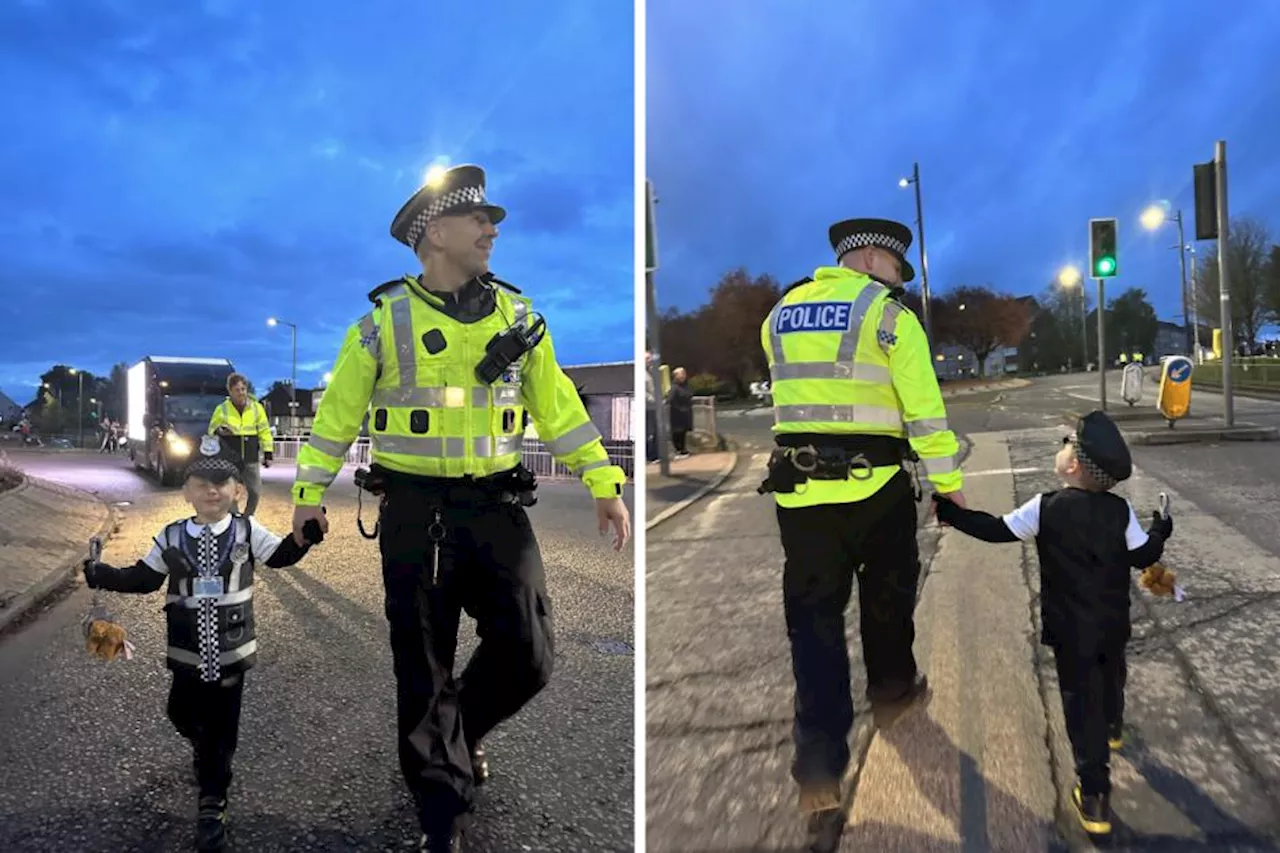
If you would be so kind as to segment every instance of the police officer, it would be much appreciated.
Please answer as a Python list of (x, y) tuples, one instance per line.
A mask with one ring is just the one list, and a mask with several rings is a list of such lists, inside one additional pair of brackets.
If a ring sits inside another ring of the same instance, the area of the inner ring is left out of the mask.
[(231, 373), (226, 383), (229, 396), (215, 409), (208, 426), (208, 434), (216, 434), (235, 448), (243, 460), (243, 481), (247, 494), (244, 515), (251, 516), (255, 513), (262, 489), (262, 468), (271, 466), (274, 447), (269, 421), (265, 410), (261, 403), (249, 395), (247, 380), (241, 373)]
[[(621, 498), (625, 474), (610, 460), (573, 384), (558, 366), (545, 321), (519, 291), (489, 274), (489, 255), (506, 211), (486, 200), (484, 171), (474, 166), (459, 166), (430, 181), (404, 205), (391, 224), (391, 236), (415, 251), (424, 272), (385, 283), (369, 294), (375, 307), (348, 330), (308, 441), (301, 449), (293, 492), (295, 537), (310, 518), (325, 524), (321, 503), (368, 411), (373, 463), (364, 487), (382, 494), (380, 548), (397, 692), (400, 767), (416, 802), (426, 851), (453, 850), (476, 787), (488, 774), (480, 740), (538, 693), (550, 679), (553, 662), (552, 612), (538, 546), (524, 506), (532, 503), (533, 477), (520, 463), (527, 412), (553, 455), (580, 476), (594, 498), (600, 531), (614, 530), (614, 548), (620, 550), (629, 536), (629, 516)], [(461, 608), (477, 620), (481, 644), (458, 679), (452, 675)]]
[(919, 460), (934, 488), (963, 505), (957, 441), (948, 424), (927, 341), (918, 319), (897, 299), (914, 273), (905, 256), (912, 234), (900, 223), (877, 219), (850, 219), (831, 226), (828, 235), (839, 266), (823, 268), (789, 288), (765, 320), (760, 334), (770, 369), (776, 445), (761, 492), (774, 492), (785, 560), (782, 592), (796, 684), (793, 775), (800, 787), (800, 809), (809, 816), (811, 833), (839, 832), (840, 780), (850, 760), (848, 741), (853, 714), (844, 614), (857, 575), (868, 698), (877, 709), (899, 709), (925, 691), (927, 684), (913, 657), (913, 615), (919, 571), (916, 505), (921, 495), (904, 463)]

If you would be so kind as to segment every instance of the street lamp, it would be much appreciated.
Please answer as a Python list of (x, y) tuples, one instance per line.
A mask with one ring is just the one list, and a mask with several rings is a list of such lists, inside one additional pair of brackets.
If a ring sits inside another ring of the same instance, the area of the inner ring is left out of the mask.
[(83, 448), (84, 443), (83, 428), (83, 373), (71, 367), (68, 371), (73, 375), (77, 376), (78, 381), (77, 400), (79, 446)]
[(1079, 286), (1081, 299), (1081, 321), (1082, 335), (1081, 339), (1082, 355), (1081, 365), (1082, 369), (1087, 371), (1087, 325), (1086, 321), (1087, 307), (1086, 294), (1083, 285), (1083, 277), (1079, 269), (1071, 264), (1062, 268), (1058, 277), (1059, 284), (1066, 289), (1072, 289)]
[(1171, 247), (1179, 250), (1181, 285), (1184, 325), (1188, 326), (1186, 344), (1194, 352), (1199, 353), (1198, 318), (1194, 309), (1194, 300), (1189, 297), (1186, 272), (1186, 251), (1188, 247), (1185, 240), (1183, 218), (1181, 210), (1176, 211), (1172, 218), (1168, 216), (1165, 203), (1149, 205), (1140, 216), (1141, 225), (1149, 231), (1154, 231), (1171, 218), (1178, 226), (1178, 246)]
[(323, 374), (322, 381), (323, 385), (326, 386), (332, 381), (333, 376), (332, 372), (327, 372)]
[(926, 335), (932, 347), (930, 295), (928, 275), (927, 256), (925, 242), (920, 181), (919, 165), (916, 161), (913, 165), (912, 177), (902, 177), (898, 183), (902, 189), (914, 184), (917, 215), (916, 221), (919, 240), (919, 246), (922, 282), (922, 298), (923, 322)]
[(296, 429), (297, 408), (296, 389), (297, 351), (296, 347), (297, 325), (274, 317), (268, 317), (267, 325), (274, 327), (280, 324), (289, 326), (291, 330), (292, 342), (292, 352), (291, 395), (291, 425)]

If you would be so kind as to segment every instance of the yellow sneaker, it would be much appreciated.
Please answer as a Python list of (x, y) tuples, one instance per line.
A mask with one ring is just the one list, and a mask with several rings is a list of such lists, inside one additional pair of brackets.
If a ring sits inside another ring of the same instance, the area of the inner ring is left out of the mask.
[(1081, 787), (1078, 782), (1072, 792), (1072, 800), (1078, 820), (1085, 831), (1091, 835), (1109, 835), (1112, 830), (1110, 819), (1109, 796), (1105, 794), (1083, 795)]

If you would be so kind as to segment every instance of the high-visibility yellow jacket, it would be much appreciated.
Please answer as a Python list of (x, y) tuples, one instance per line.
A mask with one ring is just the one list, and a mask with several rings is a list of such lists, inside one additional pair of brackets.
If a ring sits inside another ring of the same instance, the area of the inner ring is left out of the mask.
[[(774, 434), (807, 433), (890, 436), (908, 439), (935, 489), (942, 494), (962, 489), (962, 475), (957, 463), (958, 443), (949, 427), (926, 336), (915, 315), (890, 295), (890, 289), (861, 273), (841, 267), (820, 267), (811, 280), (788, 291), (765, 319), (760, 336), (768, 359), (775, 416)], [(860, 501), (878, 492), (900, 468), (880, 465), (867, 480), (827, 481), (810, 479), (794, 493), (774, 493), (779, 507), (795, 507)]]
[(228, 426), (233, 434), (238, 437), (237, 448), (247, 464), (254, 464), (258, 458), (258, 451), (273, 453), (274, 445), (269, 421), (265, 409), (258, 400), (249, 397), (243, 412), (236, 408), (229, 396), (215, 409), (206, 432), (212, 436), (222, 424)]
[(579, 476), (595, 498), (619, 497), (626, 475), (610, 459), (574, 385), (557, 364), (550, 332), (491, 385), (484, 385), (474, 374), (490, 340), (514, 323), (531, 324), (531, 301), (492, 284), (494, 309), (478, 321), (464, 322), (447, 314), (443, 300), (408, 275), (369, 294), (376, 307), (349, 328), (313, 424), (310, 441), (299, 450), (297, 475), (292, 492), (295, 505), (317, 505), (342, 467), (347, 450), (357, 436), (368, 411), (372, 461), (392, 471), (435, 477), (487, 476), (514, 468), (521, 460), (526, 410), (551, 454)]

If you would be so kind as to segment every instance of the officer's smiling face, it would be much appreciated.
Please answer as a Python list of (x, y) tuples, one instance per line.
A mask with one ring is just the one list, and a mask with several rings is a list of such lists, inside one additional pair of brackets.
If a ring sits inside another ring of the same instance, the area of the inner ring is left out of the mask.
[(449, 260), (463, 272), (472, 277), (489, 272), (489, 260), (498, 231), (485, 211), (477, 210), (463, 215), (441, 217), (433, 222), (437, 247)]

